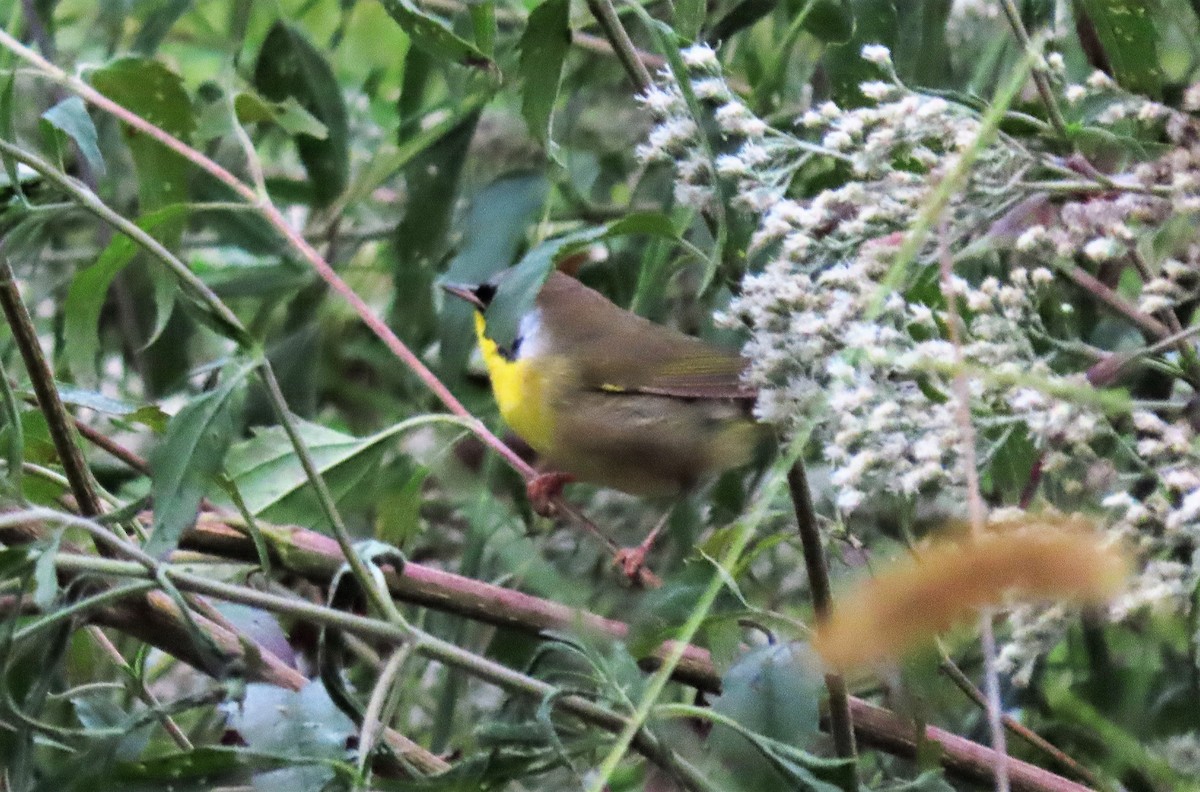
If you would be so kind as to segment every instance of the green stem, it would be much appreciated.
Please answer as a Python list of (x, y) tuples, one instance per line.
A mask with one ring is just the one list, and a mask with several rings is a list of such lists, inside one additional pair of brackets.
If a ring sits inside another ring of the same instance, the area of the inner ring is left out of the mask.
[(642, 734), (642, 728), (688, 646), (702, 625), (727, 579), (732, 576), (757, 527), (766, 517), (776, 494), (783, 488), (787, 471), (799, 456), (799, 451), (794, 448), (775, 467), (760, 491), (752, 511), (737, 524), (736, 531), (728, 549), (686, 622), (674, 638), (675, 642), (647, 684), (644, 694), (632, 717), (625, 722), (614, 744), (597, 770), (587, 792), (603, 792), (616, 768), (637, 735)]

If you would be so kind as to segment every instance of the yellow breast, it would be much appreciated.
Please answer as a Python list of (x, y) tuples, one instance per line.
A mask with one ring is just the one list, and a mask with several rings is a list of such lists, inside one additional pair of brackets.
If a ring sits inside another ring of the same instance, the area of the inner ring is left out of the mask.
[(496, 343), (486, 335), (484, 315), (475, 312), (475, 328), (478, 341), (489, 375), (494, 396), (502, 416), (511, 429), (539, 453), (545, 453), (551, 448), (554, 426), (552, 407), (552, 394), (545, 367), (532, 365), (530, 359), (509, 360), (501, 354)]

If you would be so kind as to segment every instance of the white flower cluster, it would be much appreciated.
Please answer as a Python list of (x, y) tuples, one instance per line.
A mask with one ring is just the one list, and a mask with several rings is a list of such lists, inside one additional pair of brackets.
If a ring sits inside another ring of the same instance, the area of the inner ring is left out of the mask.
[(1185, 612), (1200, 577), (1200, 449), (1194, 428), (1185, 419), (1169, 423), (1150, 411), (1137, 411), (1132, 417), (1137, 438), (1135, 452), (1142, 470), (1131, 474), (1122, 488), (1106, 497), (1102, 503), (1113, 514), (1113, 529), (1149, 559), (1127, 592), (1111, 605), (1114, 618), (1123, 619), (1147, 606)]
[[(888, 78), (860, 86), (874, 106), (846, 110), (826, 101), (803, 114), (794, 130), (776, 130), (758, 118), (728, 89), (712, 49), (699, 44), (683, 54), (692, 73), (686, 93), (667, 76), (642, 99), (660, 123), (640, 153), (644, 160), (674, 163), (679, 200), (709, 208), (721, 189), (757, 223), (747, 250), (754, 267), (720, 321), (750, 329), (748, 378), (759, 390), (758, 415), (786, 430), (812, 430), (829, 465), (838, 508), (843, 515), (896, 498), (913, 505), (934, 496), (964, 504), (966, 478), (952, 378), (966, 370), (977, 457), (983, 473), (1010, 440), (1034, 446), (1042, 495), (1112, 512), (1117, 521), (1112, 536), (1133, 540), (1143, 565), (1129, 593), (1112, 605), (1111, 616), (1122, 620), (1154, 604), (1185, 613), (1200, 576), (1200, 456), (1190, 424), (1165, 422), (1150, 412), (1133, 415), (1138, 441), (1133, 453), (1122, 454), (1121, 424), (1071, 395), (1091, 388), (1082, 372), (1073, 373), (1055, 356), (1060, 348), (1039, 311), (1057, 266), (1130, 267), (1141, 279), (1140, 310), (1159, 315), (1200, 293), (1200, 245), (1191, 229), (1200, 210), (1200, 124), (1186, 115), (1134, 97), (1125, 97), (1101, 74), (1077, 89), (1064, 85), (1062, 56), (1047, 55), (1045, 69), (1077, 101), (1105, 92), (1140, 121), (1159, 123), (1173, 145), (1166, 154), (1119, 177), (1057, 196), (1024, 183), (1050, 172), (1072, 183), (1089, 179), (1085, 163), (1064, 162), (1003, 134), (977, 155), (968, 177), (941, 214), (938, 232), (915, 256), (898, 291), (889, 287), (897, 252), (938, 180), (960, 152), (975, 146), (981, 124), (971, 108), (908, 90), (897, 80), (887, 48), (871, 45), (861, 53)], [(1017, 607), (1001, 662), (1018, 682), (1028, 681), (1038, 657), (1061, 638), (1073, 618), (1066, 608), (1040, 606)], [(1004, 275), (938, 278), (939, 241), (958, 251), (987, 238), (992, 268), (1007, 262)], [(846, 176), (841, 183), (800, 199), (789, 190), (798, 172), (816, 159), (833, 164)], [(1185, 99), (1200, 108), (1200, 86), (1187, 91)], [(708, 116), (699, 125), (688, 108), (698, 104)], [(958, 323), (960, 346), (951, 343), (950, 326)], [(1023, 205), (1034, 209), (1015, 221)], [(709, 140), (700, 128), (717, 130)]]

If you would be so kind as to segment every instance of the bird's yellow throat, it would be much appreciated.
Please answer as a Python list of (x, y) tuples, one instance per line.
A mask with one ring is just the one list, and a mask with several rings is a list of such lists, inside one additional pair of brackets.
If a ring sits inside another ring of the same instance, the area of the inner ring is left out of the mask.
[(541, 363), (549, 365), (550, 361), (540, 361), (536, 367), (530, 358), (509, 359), (501, 354), (497, 344), (486, 333), (486, 322), (482, 312), (476, 311), (474, 316), (476, 335), (489, 375), (494, 396), (502, 416), (511, 429), (539, 453), (545, 453), (552, 445), (554, 426), (550, 391), (546, 368)]

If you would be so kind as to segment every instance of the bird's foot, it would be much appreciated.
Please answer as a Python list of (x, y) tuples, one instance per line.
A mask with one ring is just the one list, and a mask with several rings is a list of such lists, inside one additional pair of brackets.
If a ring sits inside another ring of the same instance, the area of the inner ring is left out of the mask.
[(561, 495), (565, 485), (576, 481), (575, 477), (570, 474), (558, 472), (549, 472), (540, 474), (528, 481), (526, 485), (527, 495), (534, 512), (542, 516), (549, 517), (554, 515), (555, 511), (553, 501)]
[(620, 566), (622, 571), (631, 582), (638, 582), (649, 570), (645, 568), (645, 560), (663, 526), (661, 521), (638, 546), (631, 548), (621, 548), (615, 553), (613, 563)]

